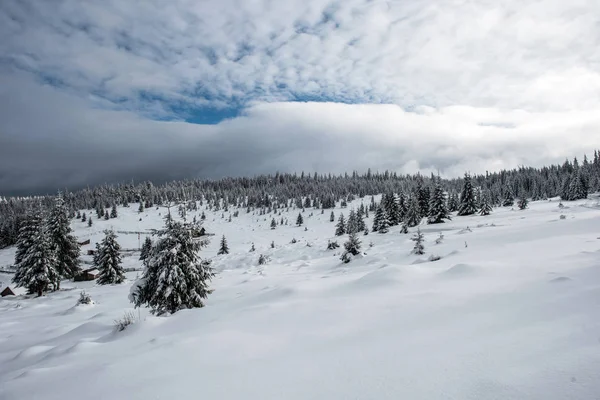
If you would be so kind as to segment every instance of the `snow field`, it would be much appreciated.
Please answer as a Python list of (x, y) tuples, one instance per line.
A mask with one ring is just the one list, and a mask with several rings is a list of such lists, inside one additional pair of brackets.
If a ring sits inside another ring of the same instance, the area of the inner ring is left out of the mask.
[[(138, 272), (129, 272), (126, 285), (98, 286), (93, 282), (63, 282), (64, 290), (39, 298), (9, 297), (0, 299), (0, 399), (107, 399), (310, 399), (594, 399), (600, 392), (600, 209), (597, 199), (568, 203), (560, 210), (557, 201), (531, 203), (528, 210), (495, 209), (491, 216), (456, 217), (446, 224), (420, 226), (425, 236), (425, 256), (411, 255), (411, 235), (399, 234), (400, 227), (393, 227), (388, 234), (359, 235), (365, 254), (344, 265), (339, 260), (342, 248), (326, 252), (327, 239), (338, 240), (341, 247), (348, 236), (333, 237), (335, 222), (329, 222), (330, 211), (307, 209), (303, 215), (307, 231), (294, 225), (299, 210), (282, 211), (289, 224), (270, 230), (271, 215), (258, 216), (240, 209), (240, 216), (227, 223), (228, 213), (205, 211), (207, 231), (215, 234), (200, 256), (212, 259), (217, 272), (205, 309), (183, 310), (170, 317), (153, 317), (144, 309), (134, 311), (126, 296)], [(80, 241), (91, 239), (83, 253), (103, 237), (102, 230), (141, 231), (161, 227), (165, 210), (152, 208), (138, 215), (136, 203), (120, 209), (118, 219), (95, 220), (92, 228), (76, 220), (72, 225)], [(114, 320), (131, 310), (142, 319), (121, 332), (114, 331)], [(123, 249), (137, 248), (145, 235), (117, 233)], [(223, 233), (229, 242), (230, 255), (215, 256)], [(96, 304), (75, 306), (82, 288), (88, 292)], [(0, 250), (0, 268), (11, 264), (14, 250)], [(137, 253), (122, 257), (126, 268), (140, 268)], [(350, 208), (361, 204), (359, 199), (344, 209), (334, 209), (336, 222), (341, 211), (347, 218)], [(269, 264), (258, 266), (260, 253), (270, 256)], [(431, 254), (443, 257), (437, 262), (426, 261)], [(441, 231), (445, 237), (441, 244), (434, 244)], [(8, 282), (10, 276), (0, 273), (0, 281)], [(248, 252), (253, 242), (257, 251)]]

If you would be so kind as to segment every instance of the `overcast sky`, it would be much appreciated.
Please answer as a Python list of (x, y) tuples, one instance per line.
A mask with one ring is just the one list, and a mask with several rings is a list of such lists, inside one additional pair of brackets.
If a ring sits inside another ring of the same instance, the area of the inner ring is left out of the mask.
[(527, 165), (537, 166), (592, 152), (600, 143), (600, 0), (421, 0), (417, 1), (337, 0), (209, 0), (79, 1), (1, 0), (0, 9), (0, 195), (47, 192), (108, 182), (247, 175), (280, 171), (335, 172), (391, 169), (400, 172), (440, 172), (446, 176)]

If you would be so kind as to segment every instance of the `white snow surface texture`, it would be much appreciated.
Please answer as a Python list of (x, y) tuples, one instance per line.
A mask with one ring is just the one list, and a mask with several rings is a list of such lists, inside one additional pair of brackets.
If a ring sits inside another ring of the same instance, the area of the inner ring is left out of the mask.
[[(340, 211), (347, 217), (350, 208), (369, 203), (369, 198), (353, 201), (347, 209), (335, 209), (335, 222), (329, 222), (330, 210), (305, 210), (303, 227), (294, 226), (299, 209), (283, 212), (290, 225), (270, 230), (271, 215), (260, 216), (240, 208), (240, 216), (228, 222), (229, 213), (198, 210), (187, 217), (206, 212), (206, 231), (216, 234), (200, 256), (212, 259), (217, 273), (205, 308), (181, 311), (169, 317), (155, 317), (142, 307), (139, 321), (118, 333), (113, 322), (134, 308), (128, 301), (129, 289), (139, 272), (129, 272), (126, 284), (100, 287), (93, 282), (63, 282), (61, 291), (41, 297), (11, 296), (0, 299), (0, 400), (135, 399), (286, 399), (394, 399), (545, 399), (600, 399), (600, 205), (596, 197), (558, 207), (558, 200), (533, 202), (528, 210), (497, 208), (491, 216), (453, 217), (452, 221), (437, 225), (420, 225), (425, 237), (425, 256), (411, 255), (413, 227), (407, 236), (394, 226), (388, 234), (360, 235), (364, 254), (343, 265), (338, 258), (346, 237), (333, 237)], [(103, 238), (102, 230), (139, 231), (161, 227), (165, 210), (152, 208), (138, 215), (136, 203), (129, 208), (119, 208), (119, 218), (106, 221), (94, 219), (93, 227), (78, 221), (71, 223), (79, 240), (92, 239), (82, 254)], [(118, 241), (124, 249), (138, 248), (145, 235), (119, 233)], [(15, 249), (0, 250), (0, 268), (11, 264)], [(142, 267), (135, 252), (123, 256), (125, 268)], [(89, 293), (96, 304), (75, 306), (82, 288)], [(230, 255), (216, 256), (222, 234), (229, 240)], [(338, 239), (341, 249), (326, 251), (327, 239)], [(260, 253), (270, 256), (269, 264), (258, 266)], [(431, 254), (443, 257), (437, 262), (426, 261)], [(1, 274), (0, 281), (8, 283), (11, 275)], [(434, 244), (441, 231), (444, 236), (442, 243)], [(248, 252), (253, 241), (257, 252)]]

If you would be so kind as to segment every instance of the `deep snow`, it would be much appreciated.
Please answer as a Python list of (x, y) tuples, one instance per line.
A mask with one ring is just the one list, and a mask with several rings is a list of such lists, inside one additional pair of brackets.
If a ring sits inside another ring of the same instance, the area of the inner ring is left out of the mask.
[[(152, 317), (144, 308), (134, 313), (142, 319), (122, 332), (115, 332), (113, 321), (132, 309), (126, 297), (137, 272), (128, 272), (129, 282), (118, 286), (97, 286), (92, 282), (63, 282), (64, 289), (41, 298), (9, 297), (0, 300), (0, 400), (9, 399), (287, 399), (597, 399), (600, 391), (600, 208), (597, 198), (571, 203), (559, 210), (558, 201), (531, 202), (529, 210), (496, 209), (490, 217), (457, 217), (445, 224), (420, 226), (425, 235), (425, 256), (411, 255), (413, 242), (395, 226), (388, 234), (360, 236), (365, 254), (344, 265), (339, 260), (340, 251), (325, 251), (327, 239), (337, 239), (341, 246), (346, 237), (333, 238), (335, 222), (329, 222), (329, 211), (307, 209), (303, 215), (308, 231), (291, 225), (270, 230), (271, 215), (258, 216), (240, 209), (240, 217), (227, 222), (228, 213), (206, 211), (206, 229), (216, 234), (201, 255), (212, 259), (218, 272), (206, 308), (182, 311), (170, 317)], [(128, 209), (120, 208), (118, 220), (95, 220), (91, 229), (83, 222), (72, 223), (79, 240), (92, 239), (90, 250), (107, 227), (130, 232), (160, 227), (165, 210), (150, 209), (140, 215), (135, 203)], [(121, 233), (118, 239), (123, 249), (136, 249), (146, 236)], [(216, 257), (222, 233), (227, 237), (232, 254)], [(96, 305), (75, 306), (82, 288), (91, 295)], [(14, 249), (0, 250), (0, 268), (12, 263)], [(123, 258), (126, 268), (140, 267), (137, 252)], [(260, 253), (271, 256), (270, 264), (257, 266)], [(299, 210), (282, 213), (293, 225)], [(347, 218), (349, 208), (335, 210), (336, 222), (341, 210)], [(431, 254), (443, 257), (437, 262), (426, 261)], [(442, 244), (434, 244), (441, 231), (445, 235)], [(0, 281), (8, 282), (10, 276), (0, 273)], [(248, 252), (253, 241), (257, 252)]]

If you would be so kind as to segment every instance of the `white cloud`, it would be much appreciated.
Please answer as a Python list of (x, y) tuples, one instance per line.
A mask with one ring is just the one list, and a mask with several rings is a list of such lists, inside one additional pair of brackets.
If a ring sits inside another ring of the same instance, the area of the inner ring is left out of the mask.
[[(4, 58), (30, 70), (60, 79), (77, 94), (98, 93), (136, 110), (140, 106), (139, 91), (151, 92), (163, 98), (203, 105), (210, 104), (221, 106), (232, 101), (246, 102), (255, 99), (271, 101), (307, 96), (354, 102), (378, 102), (399, 104), (404, 107), (427, 105), (438, 107), (457, 105), (538, 111), (554, 111), (597, 108), (600, 104), (599, 39), (600, 29), (596, 17), (600, 12), (600, 2), (590, 0), (488, 1), (425, 0), (410, 2), (360, 0), (208, 1), (173, 0), (166, 5), (161, 1), (129, 2), (110, 0), (100, 3), (64, 0), (59, 3), (7, 0), (0, 3), (0, 51)], [(207, 95), (209, 99), (198, 99), (197, 94)]]

